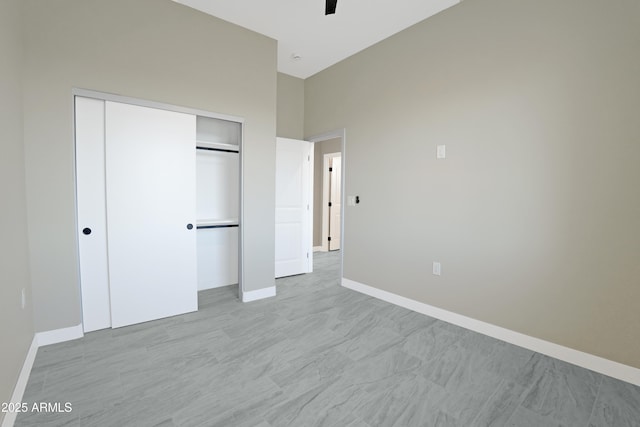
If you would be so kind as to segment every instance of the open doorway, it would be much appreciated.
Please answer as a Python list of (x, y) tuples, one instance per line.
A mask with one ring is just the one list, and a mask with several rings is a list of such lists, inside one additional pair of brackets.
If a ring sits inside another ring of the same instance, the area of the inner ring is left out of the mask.
[(315, 252), (331, 252), (336, 255), (329, 258), (340, 262), (340, 277), (342, 277), (342, 269), (344, 246), (344, 191), (345, 185), (344, 181), (345, 173), (345, 129), (335, 131), (309, 138), (307, 139), (314, 143), (314, 201), (313, 224), (313, 247)]
[(322, 168), (322, 188), (317, 190), (322, 191), (321, 216), (320, 220), (322, 232), (321, 237), (321, 243), (322, 251), (332, 251), (340, 249), (341, 223), (341, 152), (324, 154)]

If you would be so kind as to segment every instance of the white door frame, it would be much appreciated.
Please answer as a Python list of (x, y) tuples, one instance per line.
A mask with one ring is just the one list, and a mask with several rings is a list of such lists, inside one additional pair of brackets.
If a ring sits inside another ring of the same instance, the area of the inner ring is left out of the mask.
[[(165, 110), (184, 113), (236, 122), (241, 124), (241, 137), (239, 143), (239, 154), (240, 158), (239, 175), (239, 219), (238, 262), (238, 296), (240, 301), (244, 301), (243, 297), (244, 291), (244, 284), (243, 280), (244, 274), (244, 194), (244, 158), (243, 154), (244, 131), (244, 118), (197, 109), (152, 101), (102, 92), (79, 88), (72, 88), (71, 99), (74, 110), (72, 125), (75, 133), (75, 96), (128, 104)], [(79, 286), (79, 291), (82, 292), (79, 259), (80, 255), (79, 242), (79, 236), (76, 232), (76, 258), (78, 261), (76, 274)], [(75, 207), (75, 225), (77, 231), (79, 224), (77, 210), (77, 178), (75, 168), (73, 177), (74, 183)], [(74, 149), (74, 163), (76, 162), (75, 153)], [(74, 135), (74, 148), (76, 143)]]
[(346, 205), (345, 200), (346, 196), (345, 194), (346, 146), (347, 141), (346, 134), (346, 129), (343, 128), (316, 135), (306, 139), (311, 142), (320, 142), (337, 138), (341, 138), (342, 142), (341, 159), (341, 218), (340, 257), (340, 275), (341, 281), (344, 274), (344, 250), (345, 248), (344, 241), (345, 207)]
[(329, 233), (329, 209), (328, 204), (330, 200), (330, 174), (328, 170), (329, 169), (330, 159), (343, 156), (341, 152), (332, 153), (324, 154), (323, 159), (323, 183), (322, 206), (322, 239), (321, 243), (322, 251), (328, 251), (329, 249), (328, 241)]

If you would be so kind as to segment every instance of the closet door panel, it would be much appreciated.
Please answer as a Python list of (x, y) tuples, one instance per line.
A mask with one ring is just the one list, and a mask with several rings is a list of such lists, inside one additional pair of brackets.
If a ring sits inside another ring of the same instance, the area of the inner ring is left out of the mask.
[(107, 259), (107, 235), (105, 189), (105, 101), (80, 97), (75, 98), (76, 145), (76, 182), (78, 239), (83, 320), (83, 331), (88, 332), (111, 327), (111, 314), (109, 298), (108, 266)]
[(195, 119), (192, 115), (106, 101), (106, 175), (109, 271), (112, 326), (119, 327), (197, 310), (196, 243)]

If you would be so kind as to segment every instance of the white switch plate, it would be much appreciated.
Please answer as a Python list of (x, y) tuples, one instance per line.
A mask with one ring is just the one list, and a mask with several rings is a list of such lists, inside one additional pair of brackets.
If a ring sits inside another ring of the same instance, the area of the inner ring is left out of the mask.
[(354, 206), (356, 205), (355, 200), (355, 196), (347, 196), (347, 205), (350, 206)]
[(21, 294), (21, 304), (23, 310), (26, 306), (26, 292), (24, 288), (23, 287)]
[(445, 159), (446, 157), (446, 146), (444, 145), (438, 145), (437, 148), (437, 159)]
[(440, 262), (433, 262), (433, 274), (439, 276), (441, 275), (441, 266)]

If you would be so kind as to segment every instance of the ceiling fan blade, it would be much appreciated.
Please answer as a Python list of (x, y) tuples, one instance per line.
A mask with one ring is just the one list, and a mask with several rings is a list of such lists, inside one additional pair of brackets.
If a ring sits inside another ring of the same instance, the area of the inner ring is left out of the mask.
[(326, 0), (326, 2), (325, 15), (334, 14), (335, 14), (337, 2), (337, 0)]

